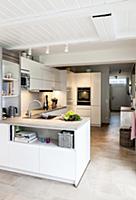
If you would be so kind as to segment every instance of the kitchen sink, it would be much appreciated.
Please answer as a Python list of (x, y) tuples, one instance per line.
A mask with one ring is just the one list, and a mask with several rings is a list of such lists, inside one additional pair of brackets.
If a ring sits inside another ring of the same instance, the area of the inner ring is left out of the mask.
[(22, 117), (25, 119), (48, 119), (46, 120), (50, 119), (49, 120), (57, 117), (59, 115), (48, 114), (50, 113), (43, 113), (45, 112), (42, 113), (29, 116), (31, 117), (27, 116)]
[(56, 115), (51, 115), (45, 116), (41, 115), (33, 119), (46, 119), (44, 120), (52, 119), (58, 116)]

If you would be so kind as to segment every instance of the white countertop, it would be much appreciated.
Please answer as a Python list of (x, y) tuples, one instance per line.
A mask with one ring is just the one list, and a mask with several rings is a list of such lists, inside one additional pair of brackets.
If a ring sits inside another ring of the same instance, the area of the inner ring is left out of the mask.
[(58, 118), (60, 117), (57, 117), (53, 119), (35, 119), (27, 118), (27, 119), (20, 117), (17, 117), (13, 118), (8, 118), (4, 120), (1, 120), (0, 123), (8, 124), (12, 125), (23, 126), (29, 127), (44, 128), (51, 129), (64, 130), (62, 129), (71, 130), (76, 130), (78, 129), (83, 125), (91, 119), (87, 118), (83, 117), (85, 118), (83, 118), (79, 121), (65, 121)]
[(122, 112), (132, 112), (136, 110), (132, 109), (132, 107), (128, 107), (122, 106), (120, 110)]

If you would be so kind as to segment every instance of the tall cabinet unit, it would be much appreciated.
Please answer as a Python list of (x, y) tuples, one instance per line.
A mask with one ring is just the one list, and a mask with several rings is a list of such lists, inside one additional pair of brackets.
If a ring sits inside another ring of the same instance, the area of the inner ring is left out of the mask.
[(91, 85), (90, 83), (91, 87), (91, 121), (92, 125), (101, 126), (101, 73), (100, 73), (96, 72), (98, 73), (93, 73), (89, 74), (91, 75), (90, 81), (91, 79)]
[(1, 91), (0, 95), (1, 111), (1, 116), (0, 116), (2, 119), (2, 109), (5, 108), (8, 112), (8, 107), (11, 106), (13, 106), (17, 108), (17, 115), (20, 115), (20, 73), (19, 58), (19, 54), (11, 52), (7, 50), (2, 50), (1, 53), (1, 64), (0, 68), (1, 82), (1, 86), (0, 91)]
[[(68, 73), (67, 92), (67, 100), (69, 107), (67, 108), (71, 109), (76, 112), (82, 117), (89, 117), (91, 122), (91, 125), (94, 126), (101, 126), (101, 73), (99, 72), (93, 73), (95, 72), (89, 73), (74, 73), (70, 72)], [(90, 105), (77, 105), (77, 89), (80, 88), (86, 88), (89, 87), (91, 92), (90, 99)]]

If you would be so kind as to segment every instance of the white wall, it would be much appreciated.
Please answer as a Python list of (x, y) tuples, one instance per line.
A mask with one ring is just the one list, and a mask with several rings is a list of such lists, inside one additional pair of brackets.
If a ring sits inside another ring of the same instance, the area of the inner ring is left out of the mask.
[(132, 62), (136, 61), (136, 47), (125, 47), (123, 48), (113, 48), (102, 50), (98, 50), (85, 52), (71, 53), (65, 54), (67, 53), (57, 54), (53, 54), (48, 55), (40, 56), (40, 60), (43, 64), (44, 63), (49, 66), (60, 66), (81, 65), (94, 64), (119, 63)]

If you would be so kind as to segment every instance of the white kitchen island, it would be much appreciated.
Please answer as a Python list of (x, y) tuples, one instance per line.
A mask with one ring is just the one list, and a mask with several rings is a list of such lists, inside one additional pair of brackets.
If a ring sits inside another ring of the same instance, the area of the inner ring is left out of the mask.
[[(18, 117), (14, 118), (0, 121), (0, 169), (11, 171), (34, 176), (44, 178), (70, 183), (76, 186), (78, 185), (85, 170), (90, 161), (90, 121), (88, 118), (84, 118), (80, 121), (74, 122), (66, 122), (62, 120), (56, 119), (49, 120), (35, 119), (25, 119)], [(51, 139), (51, 143), (42, 143), (38, 141), (31, 143), (25, 143), (15, 142), (13, 138), (13, 131), (16, 126), (22, 127), (28, 130), (36, 131), (38, 134), (50, 137)], [(74, 144), (73, 148), (66, 148), (58, 146), (57, 137), (57, 133), (63, 130), (68, 130), (72, 132), (74, 137)]]

